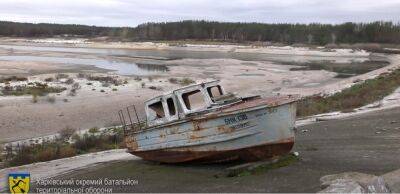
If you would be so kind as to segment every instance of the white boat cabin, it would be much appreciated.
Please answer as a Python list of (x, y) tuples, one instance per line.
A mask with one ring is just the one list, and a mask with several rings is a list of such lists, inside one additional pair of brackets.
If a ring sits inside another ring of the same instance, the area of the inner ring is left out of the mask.
[(166, 94), (158, 96), (149, 100), (145, 102), (145, 109), (147, 120), (147, 126), (151, 127), (157, 125), (162, 124), (180, 119), (185, 118), (187, 115), (207, 110), (218, 104), (218, 99), (224, 96), (225, 92), (223, 88), (219, 83), (219, 81), (210, 81), (212, 82), (207, 82), (188, 86), (178, 89)]

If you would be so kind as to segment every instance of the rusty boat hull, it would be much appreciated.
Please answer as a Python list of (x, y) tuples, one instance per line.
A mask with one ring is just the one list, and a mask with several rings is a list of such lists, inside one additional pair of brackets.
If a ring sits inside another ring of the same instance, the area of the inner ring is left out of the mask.
[(296, 100), (290, 97), (281, 96), (261, 99), (253, 99), (219, 109), (203, 115), (195, 116), (174, 122), (144, 130), (140, 132), (131, 134), (125, 138), (126, 144), (130, 153), (146, 160), (167, 163), (200, 162), (208, 163), (230, 161), (234, 160), (249, 161), (253, 161), (264, 160), (272, 157), (286, 154), (290, 152), (294, 143), (294, 130), (296, 111)]

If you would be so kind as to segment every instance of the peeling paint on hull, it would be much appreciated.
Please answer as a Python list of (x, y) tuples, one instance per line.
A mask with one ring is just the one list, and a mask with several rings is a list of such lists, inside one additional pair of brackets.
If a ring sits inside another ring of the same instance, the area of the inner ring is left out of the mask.
[(181, 163), (188, 162), (211, 163), (233, 161), (240, 160), (238, 161), (250, 162), (262, 160), (286, 154), (290, 152), (294, 144), (294, 139), (289, 139), (286, 141), (272, 143), (245, 148), (238, 149), (234, 150), (214, 151), (178, 151), (165, 149), (165, 150), (142, 151), (140, 152), (131, 152), (131, 154), (138, 156), (146, 160), (167, 163)]
[(273, 99), (261, 99), (253, 100), (234, 105), (217, 111), (161, 126), (151, 128), (129, 135), (126, 139), (128, 150), (129, 152), (146, 160), (168, 163), (195, 162), (218, 162), (232, 160), (254, 161), (261, 160), (289, 153), (293, 146), (294, 142), (294, 131), (296, 108), (296, 104), (295, 100), (282, 97), (277, 97)]

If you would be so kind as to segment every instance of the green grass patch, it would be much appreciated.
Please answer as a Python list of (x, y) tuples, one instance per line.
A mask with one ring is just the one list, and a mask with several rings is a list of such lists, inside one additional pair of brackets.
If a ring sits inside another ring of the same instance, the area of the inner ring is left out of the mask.
[(307, 97), (303, 99), (298, 102), (297, 111), (297, 116), (302, 117), (325, 113), (336, 111), (348, 112), (352, 110), (375, 102), (381, 100), (395, 91), (400, 85), (400, 68), (389, 73), (383, 74), (374, 79), (369, 79), (362, 83), (358, 83), (349, 88), (343, 90), (333, 95), (327, 96), (315, 96)]

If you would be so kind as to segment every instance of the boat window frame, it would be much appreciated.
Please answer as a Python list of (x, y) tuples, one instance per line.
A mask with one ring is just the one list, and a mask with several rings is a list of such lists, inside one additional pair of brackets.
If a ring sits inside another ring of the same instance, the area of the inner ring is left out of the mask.
[[(150, 100), (145, 103), (145, 109), (147, 121), (148, 125), (151, 126), (164, 123), (167, 119), (167, 115), (165, 109), (164, 102), (163, 104), (162, 100), (163, 102), (162, 97), (158, 97)], [(155, 120), (152, 116), (151, 118), (151, 114), (150, 114), (152, 110), (149, 109), (151, 109), (150, 106), (156, 103), (157, 103), (161, 102), (164, 113), (164, 117), (160, 118), (155, 118)]]
[[(172, 94), (168, 94), (161, 97), (163, 98), (163, 102), (164, 108), (166, 115), (168, 121), (171, 121), (179, 119), (179, 116), (178, 105), (174, 95)], [(173, 115), (172, 116), (169, 110), (167, 99), (172, 99), (174, 106), (175, 114)]]
[[(147, 124), (148, 126), (152, 126), (162, 124), (179, 119), (178, 103), (173, 94), (168, 94), (154, 98), (150, 100), (145, 103), (145, 111), (147, 120)], [(161, 102), (164, 114), (164, 117), (155, 119), (151, 116), (150, 111), (152, 111), (150, 107), (152, 105)], [(168, 98), (169, 99), (171, 98), (174, 104), (175, 113), (177, 113), (175, 115), (171, 115), (167, 102)]]
[[(200, 85), (196, 85), (182, 89), (176, 90), (174, 92), (175, 96), (176, 96), (180, 106), (181, 106), (183, 113), (181, 113), (185, 115), (197, 112), (208, 109), (208, 107), (210, 107), (212, 103), (212, 102), (204, 86), (204, 84), (198, 84)], [(192, 92), (198, 90), (199, 90), (202, 95), (206, 106), (201, 108), (193, 109), (189, 109), (187, 108), (185, 103), (183, 97), (184, 94)]]
[(222, 86), (218, 84), (214, 84), (206, 86), (206, 89), (207, 93), (214, 104), (214, 101), (215, 103), (214, 96), (211, 95), (213, 94), (211, 89), (215, 87), (219, 90), (217, 91), (221, 94), (218, 96), (222, 96), (225, 95), (225, 92)]

